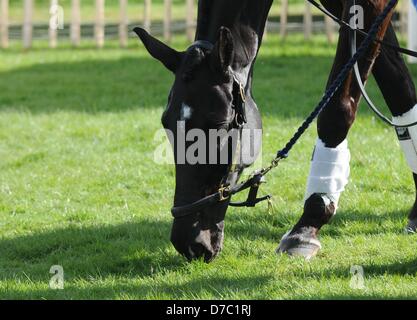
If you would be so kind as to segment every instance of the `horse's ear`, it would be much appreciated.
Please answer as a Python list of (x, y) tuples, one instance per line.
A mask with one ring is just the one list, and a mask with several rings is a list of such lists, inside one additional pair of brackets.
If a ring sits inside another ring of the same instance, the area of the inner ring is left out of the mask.
[(213, 69), (216, 71), (219, 71), (227, 75), (229, 69), (232, 65), (234, 57), (234, 49), (233, 36), (230, 30), (226, 27), (221, 27), (219, 31), (218, 39), (216, 43), (212, 52), (211, 64)]
[(175, 73), (179, 66), (181, 62), (182, 54), (166, 45), (157, 39), (151, 36), (148, 32), (141, 28), (135, 27), (133, 30), (138, 36), (151, 56), (156, 59), (163, 63), (166, 68), (174, 73)]

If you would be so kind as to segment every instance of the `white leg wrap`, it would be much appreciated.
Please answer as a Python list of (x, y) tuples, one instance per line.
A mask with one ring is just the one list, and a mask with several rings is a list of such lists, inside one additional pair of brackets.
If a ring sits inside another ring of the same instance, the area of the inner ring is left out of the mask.
[(348, 147), (347, 140), (345, 140), (335, 148), (327, 148), (321, 140), (317, 139), (316, 145), (313, 154), (309, 176), (307, 184), (307, 188), (305, 196), (306, 201), (311, 195), (316, 193), (325, 195), (335, 206), (337, 208), (338, 203), (341, 193), (344, 189), (348, 181), (350, 170), (349, 164), (350, 160), (350, 153)]
[[(396, 130), (400, 145), (405, 155), (405, 157), (409, 166), (414, 173), (417, 173), (417, 125), (412, 127), (406, 128), (396, 128)], [(417, 121), (417, 105), (410, 110), (404, 114), (397, 117), (393, 117), (393, 123), (397, 125), (403, 125), (415, 122)]]

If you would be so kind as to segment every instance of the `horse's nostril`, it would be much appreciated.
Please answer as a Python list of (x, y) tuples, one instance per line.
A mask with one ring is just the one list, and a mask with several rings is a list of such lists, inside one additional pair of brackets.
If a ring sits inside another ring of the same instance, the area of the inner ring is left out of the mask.
[(197, 221), (183, 219), (185, 220), (174, 220), (174, 221), (171, 233), (171, 241), (177, 251), (189, 260), (204, 258), (205, 263), (213, 260), (221, 250), (223, 237), (223, 223), (218, 223), (210, 226), (206, 229), (202, 229), (202, 225)]
[(211, 261), (215, 254), (212, 248), (210, 243), (203, 243), (198, 240), (199, 236), (195, 239), (188, 239), (183, 242), (173, 241), (172, 242), (177, 251), (191, 261), (192, 260), (203, 258), (207, 262)]
[(190, 245), (189, 248), (190, 258), (193, 259), (197, 259), (203, 256), (205, 251), (203, 246), (199, 244), (193, 244), (195, 245)]
[(214, 255), (214, 254), (213, 250), (204, 245), (199, 243), (196, 243), (190, 246), (189, 247), (189, 257), (186, 257), (190, 260), (202, 258), (207, 262), (211, 261)]

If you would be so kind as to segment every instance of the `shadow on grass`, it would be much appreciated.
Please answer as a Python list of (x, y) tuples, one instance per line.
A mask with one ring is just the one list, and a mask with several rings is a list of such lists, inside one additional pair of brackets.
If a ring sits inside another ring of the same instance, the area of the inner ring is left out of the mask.
[(56, 111), (95, 112), (121, 112), (139, 108), (162, 107), (166, 101), (169, 85), (172, 80), (169, 73), (164, 71), (162, 67), (157, 67), (156, 63), (150, 63), (150, 59), (141, 59), (126, 58), (118, 60), (96, 60), (68, 63), (61, 63), (39, 64), (2, 73), (1, 77), (8, 80), (0, 82), (0, 110), (10, 110), (27, 111), (33, 113), (51, 113)]
[[(123, 112), (127, 110), (161, 107), (165, 107), (169, 89), (173, 81), (173, 76), (162, 65), (150, 58), (146, 58), (138, 56), (138, 58), (126, 57), (114, 60), (94, 59), (77, 62), (39, 64), (3, 72), (0, 75), (5, 81), (0, 81), (0, 110), (17, 110), (28, 111), (32, 113), (51, 113), (59, 110), (81, 112)], [(321, 97), (332, 58), (300, 56), (296, 57), (259, 58), (255, 71), (255, 83), (254, 94), (262, 111), (267, 114), (282, 116), (304, 116)]]
[[(159, 63), (150, 58), (138, 56), (137, 58), (127, 57), (107, 61), (102, 57), (98, 58), (92, 54), (93, 59), (86, 55), (86, 60), (79, 62), (37, 64), (0, 73), (1, 78), (7, 81), (0, 81), (0, 110), (16, 110), (34, 113), (49, 113), (62, 110), (67, 111), (96, 113), (101, 112), (122, 112), (130, 110), (165, 107), (169, 89), (173, 82), (173, 76)], [(254, 95), (262, 114), (286, 118), (291, 117), (303, 118), (317, 105), (323, 93), (332, 62), (333, 57), (309, 56), (290, 57), (286, 56), (260, 56), (255, 66)], [(368, 90), (378, 104), (384, 104), (381, 95), (375, 84), (369, 83)], [(361, 108), (360, 113), (371, 114), (366, 108)]]
[[(165, 107), (169, 90), (173, 82), (173, 76), (158, 62), (148, 57), (125, 57), (118, 59), (97, 58), (93, 50), (92, 57), (86, 56), (86, 60), (79, 62), (37, 64), (0, 73), (1, 78), (7, 81), (0, 81), (0, 110), (16, 110), (34, 113), (49, 113), (62, 110), (69, 111), (94, 113), (101, 112), (121, 112), (140, 109)], [(333, 57), (313, 56), (280, 56), (274, 57), (261, 55), (256, 64), (253, 94), (263, 115), (283, 118), (296, 117), (304, 118), (315, 107), (322, 97), (332, 63)], [(376, 85), (370, 80), (367, 89), (378, 105), (384, 105), (382, 97)], [(367, 108), (361, 107), (360, 113), (371, 115)]]
[[(360, 266), (363, 267), (365, 280), (378, 279), (384, 276), (410, 276), (415, 277), (417, 274), (417, 256), (405, 259), (397, 258), (395, 260), (384, 263), (375, 263), (369, 260), (360, 263)], [(352, 265), (357, 265), (357, 263), (353, 263), (345, 262), (347, 264), (336, 267), (332, 264), (326, 265), (320, 268), (309, 268), (308, 273), (308, 277), (312, 279), (321, 279), (325, 280), (337, 278), (349, 280), (351, 279), (352, 275), (350, 271)], [(299, 271), (294, 271), (294, 274), (301, 278), (305, 278), (306, 272), (303, 270)], [(410, 237), (410, 241), (416, 241), (416, 239)], [(325, 259), (322, 257), (318, 257), (315, 259)]]
[(44, 280), (49, 278), (49, 268), (53, 265), (62, 265), (68, 277), (79, 277), (83, 278), (125, 274), (131, 274), (137, 276), (148, 276), (157, 271), (176, 269), (184, 265), (185, 260), (167, 247), (171, 245), (169, 241), (170, 226), (168, 222), (142, 220), (143, 221), (112, 226), (72, 227), (46, 232), (42, 232), (0, 240), (0, 268), (2, 272), (0, 277), (4, 279), (12, 278), (17, 274), (25, 273), (32, 281)]
[[(345, 211), (341, 210), (337, 214), (331, 221), (329, 225), (323, 228), (322, 234), (332, 237), (343, 236), (343, 227), (350, 224), (357, 223), (361, 224), (360, 230), (353, 233), (351, 232), (344, 235), (348, 236), (353, 234), (376, 235), (389, 233), (400, 234), (404, 232), (403, 226), (404, 228), (407, 223), (408, 211), (404, 211), (402, 210), (389, 212), (382, 214), (376, 214), (373, 212), (369, 212)], [(389, 225), (384, 225), (385, 222), (389, 222)], [(402, 226), (401, 228), (397, 228), (398, 224)]]
[(123, 297), (127, 297), (135, 299), (192, 299), (191, 296), (197, 299), (208, 298), (225, 299), (230, 298), (230, 294), (237, 291), (241, 295), (247, 291), (249, 295), (253, 295), (253, 289), (265, 285), (272, 278), (268, 276), (254, 276), (234, 278), (233, 279), (221, 276), (211, 276), (209, 277), (203, 277), (173, 284), (165, 282), (159, 282), (152, 284), (144, 284), (139, 281), (128, 283), (121, 281), (116, 282), (112, 285), (106, 284), (102, 285), (94, 283), (87, 289), (71, 284), (66, 286), (64, 290), (54, 290), (46, 289), (17, 291), (9, 291), (8, 295), (14, 299), (113, 299)]
[[(0, 290), (1, 298), (19, 299), (110, 299), (126, 295), (134, 297), (159, 297), (182, 298), (203, 295), (215, 296), (221, 299), (225, 292), (250, 291), (255, 287), (261, 286), (271, 279), (267, 276), (255, 276), (234, 278), (212, 275), (205, 277), (178, 279), (175, 283), (162, 281), (152, 282), (153, 277), (169, 271), (176, 271), (187, 267), (188, 263), (173, 250), (169, 241), (170, 223), (166, 222), (144, 220), (136, 223), (127, 223), (115, 226), (74, 227), (0, 240), (0, 281), (16, 283)], [(61, 265), (64, 269), (66, 284), (65, 290), (51, 290), (47, 288), (51, 275), (48, 271), (52, 265)], [(141, 279), (146, 279), (148, 283), (143, 284)], [(27, 283), (24, 287), (17, 284)]]
[[(396, 227), (400, 225), (406, 226), (408, 212), (402, 211), (387, 212), (381, 215), (369, 212), (351, 212), (340, 210), (328, 225), (324, 226), (319, 234), (335, 238), (336, 242), (338, 237), (357, 235), (382, 235), (387, 233), (402, 234), (404, 229)], [(296, 223), (301, 215), (301, 210), (299, 215), (288, 216), (290, 215), (281, 215), (278, 211), (271, 215), (266, 212), (260, 212), (245, 214), (234, 209), (233, 212), (228, 212), (225, 219), (226, 236), (239, 237), (244, 237), (253, 240), (262, 239), (268, 241), (274, 241), (278, 243), (283, 235)], [(350, 231), (344, 230), (347, 224), (361, 223), (360, 228)], [(389, 222), (388, 226), (384, 225), (384, 222)]]

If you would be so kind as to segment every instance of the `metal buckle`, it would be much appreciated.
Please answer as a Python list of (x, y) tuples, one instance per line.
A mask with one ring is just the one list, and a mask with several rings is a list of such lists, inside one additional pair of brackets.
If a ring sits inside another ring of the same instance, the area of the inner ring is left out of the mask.
[(229, 69), (229, 73), (230, 71), (233, 77), (234, 82), (236, 82), (238, 84), (239, 88), (239, 94), (241, 98), (243, 103), (247, 102), (246, 101), (246, 98), (245, 89), (242, 83), (237, 77), (234, 73), (233, 69), (230, 66)]
[(218, 191), (219, 196), (219, 198), (220, 196), (219, 201), (223, 201), (228, 199), (229, 197), (230, 199), (230, 193), (229, 195), (225, 195), (225, 193), (230, 192), (230, 186), (225, 186), (227, 187), (220, 187)]
[(243, 103), (247, 102), (246, 101), (245, 89), (242, 84), (241, 82), (238, 82), (239, 85), (240, 95)]

